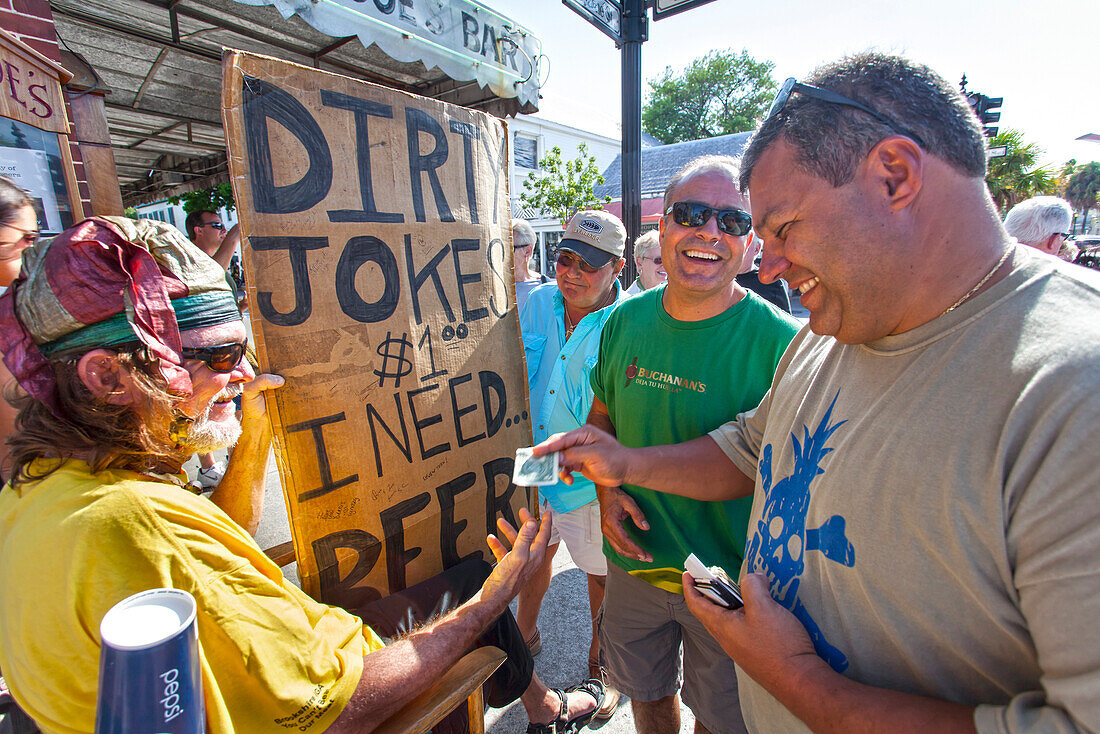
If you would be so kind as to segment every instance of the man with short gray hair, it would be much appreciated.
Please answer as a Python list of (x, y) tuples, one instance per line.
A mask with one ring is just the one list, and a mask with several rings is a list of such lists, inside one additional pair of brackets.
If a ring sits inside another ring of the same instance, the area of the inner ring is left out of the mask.
[(1037, 196), (1020, 203), (1013, 207), (1004, 219), (1004, 226), (1008, 234), (1021, 243), (1058, 257), (1063, 244), (1069, 236), (1072, 220), (1072, 211), (1068, 202), (1061, 198), (1052, 196)]
[(526, 220), (513, 218), (511, 229), (512, 233), (514, 278), (517, 300), (517, 311), (521, 311), (530, 292), (539, 285), (548, 282), (548, 278), (540, 273), (531, 271), (530, 264), (537, 238), (536, 233)]
[(956, 88), (926, 66), (895, 56), (865, 52), (822, 67), (802, 83), (788, 79), (743, 157), (741, 183), (750, 190), (756, 234), (764, 240), (760, 277), (765, 283), (781, 278), (800, 292), (811, 326), (793, 340), (762, 403), (706, 436), (674, 446), (632, 450), (587, 427), (537, 447), (537, 454), (564, 449), (563, 464), (600, 483), (641, 482), (660, 491), (713, 501), (753, 496), (749, 540), (741, 580), (744, 609), (729, 612), (706, 600), (685, 576), (686, 603), (736, 662), (742, 705), (750, 730), (762, 732), (976, 732), (1100, 732), (1100, 648), (1094, 631), (1100, 614), (1100, 506), (1100, 464), (1091, 448), (1100, 407), (1100, 277), (1016, 244), (1004, 229), (985, 183), (985, 140), (977, 119)]
[[(606, 320), (590, 382), (594, 396), (587, 422), (615, 434), (628, 446), (656, 446), (696, 438), (756, 404), (767, 391), (779, 360), (798, 328), (798, 323), (734, 282), (753, 232), (748, 199), (738, 188), (738, 161), (728, 156), (704, 156), (691, 161), (670, 179), (664, 198), (664, 214), (659, 223), (660, 253), (668, 284), (621, 301)], [(639, 734), (674, 734), (680, 731), (678, 695), (695, 715), (695, 733), (731, 734), (744, 731), (734, 667), (716, 640), (686, 608), (681, 577), (684, 561), (691, 552), (709, 563), (736, 569), (742, 562), (750, 501), (707, 502), (655, 492), (644, 482), (596, 482), (607, 566), (606, 593), (599, 623), (600, 655), (609, 673), (608, 682), (630, 697)]]

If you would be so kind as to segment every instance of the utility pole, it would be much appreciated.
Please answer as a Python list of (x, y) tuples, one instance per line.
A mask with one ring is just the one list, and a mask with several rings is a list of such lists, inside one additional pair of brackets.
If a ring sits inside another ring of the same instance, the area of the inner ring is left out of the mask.
[(621, 49), (622, 132), (621, 154), (622, 186), (622, 218), (627, 234), (623, 282), (631, 282), (636, 276), (633, 254), (633, 242), (640, 235), (641, 219), (641, 46), (648, 38), (648, 9), (652, 7), (654, 20), (659, 20), (713, 1), (709, 0), (561, 0), (564, 4), (615, 41), (617, 48)]
[(622, 219), (627, 232), (627, 248), (624, 254), (626, 261), (623, 274), (623, 282), (632, 283), (636, 276), (633, 254), (633, 243), (640, 234), (641, 220), (641, 59), (642, 43), (648, 39), (648, 19), (644, 0), (623, 0), (622, 28), (623, 38), (621, 58), (622, 102), (622, 142), (621, 146), (622, 166)]

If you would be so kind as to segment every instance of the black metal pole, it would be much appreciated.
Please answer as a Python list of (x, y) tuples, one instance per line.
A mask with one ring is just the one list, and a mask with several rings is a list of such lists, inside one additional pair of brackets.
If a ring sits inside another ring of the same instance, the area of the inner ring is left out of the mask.
[(633, 243), (640, 233), (641, 215), (641, 48), (648, 35), (647, 18), (644, 0), (624, 0), (622, 22), (624, 41), (622, 48), (621, 80), (622, 86), (622, 140), (621, 149), (622, 171), (622, 217), (627, 233), (626, 263), (623, 273), (623, 282), (629, 284), (636, 278), (636, 272), (633, 254)]

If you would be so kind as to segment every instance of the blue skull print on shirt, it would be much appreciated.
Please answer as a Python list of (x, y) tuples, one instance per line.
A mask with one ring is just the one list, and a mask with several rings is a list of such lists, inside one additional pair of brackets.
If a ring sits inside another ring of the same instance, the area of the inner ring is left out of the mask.
[(846, 421), (829, 424), (839, 391), (812, 434), (807, 426), (803, 426), (803, 440), (799, 441), (795, 433), (791, 434), (795, 463), (792, 473), (772, 485), (772, 444), (767, 444), (762, 450), (759, 465), (764, 502), (763, 512), (757, 523), (746, 554), (749, 571), (766, 574), (774, 599), (794, 614), (807, 630), (818, 654), (838, 673), (848, 669), (849, 662), (845, 654), (826, 640), (818, 624), (798, 596), (800, 579), (805, 567), (804, 553), (819, 551), (829, 560), (851, 568), (855, 563), (855, 550), (845, 534), (845, 518), (834, 514), (820, 528), (808, 529), (806, 523), (812, 481), (826, 470), (820, 465), (823, 458), (833, 450), (824, 444)]

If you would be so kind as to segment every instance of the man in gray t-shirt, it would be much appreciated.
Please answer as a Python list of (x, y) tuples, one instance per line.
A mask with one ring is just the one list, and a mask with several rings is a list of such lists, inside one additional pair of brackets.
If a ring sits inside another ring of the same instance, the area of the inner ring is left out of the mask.
[(754, 495), (742, 581), (745, 609), (726, 612), (684, 583), (689, 606), (735, 661), (748, 729), (761, 732), (1100, 732), (1100, 646), (1094, 631), (1100, 615), (1100, 464), (1090, 450), (1100, 411), (1100, 277), (1011, 242), (984, 187), (984, 139), (964, 99), (931, 69), (900, 58), (867, 52), (821, 68), (804, 85), (789, 79), (743, 157), (742, 182), (752, 196), (755, 232), (764, 240), (761, 280), (783, 279), (800, 292), (811, 322), (791, 343), (760, 406), (694, 442), (650, 449), (626, 449), (589, 427), (547, 442), (538, 453), (565, 448), (564, 464), (600, 484), (636, 483), (707, 500)]

